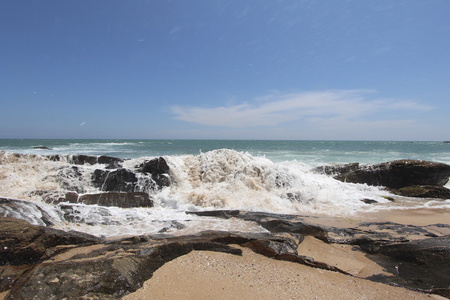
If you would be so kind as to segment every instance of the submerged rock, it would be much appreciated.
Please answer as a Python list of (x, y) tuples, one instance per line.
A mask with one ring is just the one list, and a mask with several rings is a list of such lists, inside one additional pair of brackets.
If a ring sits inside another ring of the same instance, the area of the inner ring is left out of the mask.
[(83, 174), (77, 166), (72, 166), (68, 167), (65, 167), (58, 171), (57, 177), (57, 181), (59, 182), (61, 188), (68, 191), (73, 191), (79, 193), (83, 193), (86, 191), (85, 184), (83, 180)]
[(44, 150), (52, 150), (54, 149), (44, 146), (34, 146), (33, 149)]
[(113, 206), (125, 208), (140, 207), (153, 207), (153, 201), (147, 193), (141, 192), (126, 192), (128, 193), (120, 192), (108, 192), (104, 193), (90, 194), (85, 194), (78, 197), (77, 202), (90, 205), (94, 204), (102, 206)]

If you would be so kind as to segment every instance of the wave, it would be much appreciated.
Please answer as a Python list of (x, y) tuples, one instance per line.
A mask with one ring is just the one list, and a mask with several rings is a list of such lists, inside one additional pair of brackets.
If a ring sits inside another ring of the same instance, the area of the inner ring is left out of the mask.
[[(146, 157), (124, 160), (121, 167), (136, 173), (138, 179), (133, 191), (149, 193), (154, 201), (154, 208), (124, 208), (77, 204), (71, 208), (72, 218), (77, 222), (56, 222), (59, 228), (71, 230), (75, 229), (109, 235), (129, 232), (138, 233), (158, 232), (167, 228), (177, 228), (176, 221), (190, 220), (190, 228), (200, 226), (194, 216), (186, 215), (185, 211), (193, 211), (217, 209), (233, 209), (293, 214), (322, 214), (338, 216), (346, 216), (362, 211), (385, 209), (436, 206), (450, 207), (450, 203), (446, 202), (433, 203), (425, 199), (413, 202), (401, 201), (392, 202), (386, 199), (390, 194), (382, 188), (360, 184), (345, 183), (334, 179), (327, 175), (315, 173), (311, 165), (296, 161), (274, 162), (268, 158), (228, 149), (220, 149), (193, 155), (185, 155), (163, 156), (169, 167), (170, 185), (155, 189), (150, 175), (137, 173), (138, 166), (147, 160), (156, 157)], [(19, 154), (0, 152), (0, 197), (30, 200), (38, 203), (47, 210), (60, 216), (66, 214), (61, 205), (46, 204), (43, 196), (51, 192), (57, 197), (68, 192), (76, 192), (80, 194), (101, 193), (102, 189), (93, 183), (94, 172), (110, 170), (111, 166), (103, 164), (88, 164), (73, 166), (70, 161), (70, 155), (61, 157), (57, 160), (48, 159), (51, 156)], [(224, 221), (210, 220), (208, 225), (203, 217), (201, 225), (207, 228), (229, 226)], [(363, 199), (373, 199), (377, 204), (367, 204)], [(244, 228), (249, 225), (236, 223), (231, 226)], [(103, 225), (109, 225), (106, 230)]]

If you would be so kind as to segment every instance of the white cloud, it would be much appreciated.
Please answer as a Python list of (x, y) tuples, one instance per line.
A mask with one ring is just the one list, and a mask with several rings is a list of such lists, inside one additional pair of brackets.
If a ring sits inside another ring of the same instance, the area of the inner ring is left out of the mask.
[[(372, 99), (367, 96), (373, 95), (375, 91), (365, 90), (330, 90), (328, 91), (316, 91), (287, 94), (275, 94), (256, 99), (253, 103), (246, 102), (229, 106), (207, 107), (195, 107), (173, 106), (172, 110), (176, 119), (203, 125), (236, 128), (245, 128), (263, 126), (274, 126), (286, 122), (298, 120), (315, 123), (313, 120), (320, 120), (329, 122), (338, 120), (342, 123), (351, 123), (355, 120), (367, 116), (372, 117), (376, 114), (380, 113), (386, 114), (395, 111), (428, 111), (434, 108), (412, 101), (389, 99)], [(379, 117), (383, 119), (383, 114)]]
[(82, 122), (80, 125), (80, 127), (84, 126), (86, 123), (87, 122)]

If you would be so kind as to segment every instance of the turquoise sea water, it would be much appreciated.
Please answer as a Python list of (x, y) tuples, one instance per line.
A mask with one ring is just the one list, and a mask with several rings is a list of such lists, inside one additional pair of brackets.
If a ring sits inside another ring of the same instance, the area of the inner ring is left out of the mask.
[[(355, 162), (371, 164), (401, 159), (417, 159), (428, 160), (450, 164), (450, 144), (442, 142), (374, 141), (286, 141), (264, 140), (43, 140), (21, 139), (1, 139), (0, 144), (0, 151), (4, 151), (20, 153), (47, 154), (73, 154), (106, 155), (124, 158), (131, 158), (161, 156), (175, 156), (189, 154), (196, 155), (200, 153), (218, 149), (231, 149), (241, 152), (247, 152), (254, 156), (263, 156), (275, 162), (279, 162), (296, 160), (311, 165), (318, 165), (324, 163), (348, 163)], [(53, 150), (37, 149), (32, 147), (43, 146)]]

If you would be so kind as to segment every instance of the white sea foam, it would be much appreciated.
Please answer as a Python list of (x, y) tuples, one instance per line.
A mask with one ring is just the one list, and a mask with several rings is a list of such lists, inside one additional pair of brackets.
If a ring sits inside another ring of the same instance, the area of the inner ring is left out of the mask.
[(168, 157), (168, 161), (171, 166), (174, 185), (171, 189), (164, 192), (164, 196), (178, 200), (178, 204), (193, 205), (209, 209), (236, 209), (284, 213), (298, 213), (309, 212), (330, 214), (344, 214), (353, 212), (369, 206), (360, 200), (368, 197), (381, 203), (389, 201), (384, 198), (388, 193), (380, 188), (359, 184), (353, 184), (343, 183), (328, 176), (312, 172), (309, 166), (295, 161), (280, 163), (275, 163), (263, 157), (255, 157), (249, 154), (230, 150), (223, 149), (202, 153), (197, 156)]
[[(40, 224), (43, 211), (50, 215), (56, 228), (82, 231), (97, 235), (110, 236), (144, 234), (159, 232), (177, 234), (209, 229), (252, 231), (265, 231), (260, 226), (240, 220), (220, 220), (213, 218), (198, 217), (184, 212), (217, 209), (235, 209), (278, 213), (301, 214), (310, 213), (345, 216), (360, 211), (384, 209), (407, 209), (421, 207), (450, 208), (450, 200), (438, 201), (425, 199), (410, 201), (406, 198), (402, 201), (391, 202), (384, 197), (390, 194), (381, 188), (366, 185), (340, 182), (329, 176), (313, 172), (311, 165), (292, 160), (281, 162), (275, 162), (265, 157), (252, 155), (248, 153), (225, 149), (221, 149), (193, 155), (164, 156), (170, 168), (171, 185), (160, 190), (151, 190), (148, 177), (138, 174), (139, 184), (136, 190), (149, 192), (154, 200), (155, 208), (133, 208), (103, 207), (94, 205), (72, 204), (70, 211), (63, 211), (64, 204), (52, 205), (43, 203), (42, 193), (35, 191), (50, 191), (56, 194), (75, 190), (79, 193), (95, 193), (101, 191), (92, 184), (92, 175), (96, 169), (104, 169), (106, 165), (80, 165), (74, 169), (63, 156), (60, 161), (52, 161), (41, 155), (18, 155), (0, 151), (0, 197), (32, 200), (40, 204), (39, 209), (24, 205), (22, 210), (6, 213)], [(141, 162), (155, 157), (143, 157), (124, 161), (124, 167), (134, 171)], [(362, 199), (376, 200), (377, 204), (365, 204)], [(72, 222), (63, 221), (64, 214), (69, 214)], [(76, 176), (71, 176), (71, 172), (76, 172)]]

